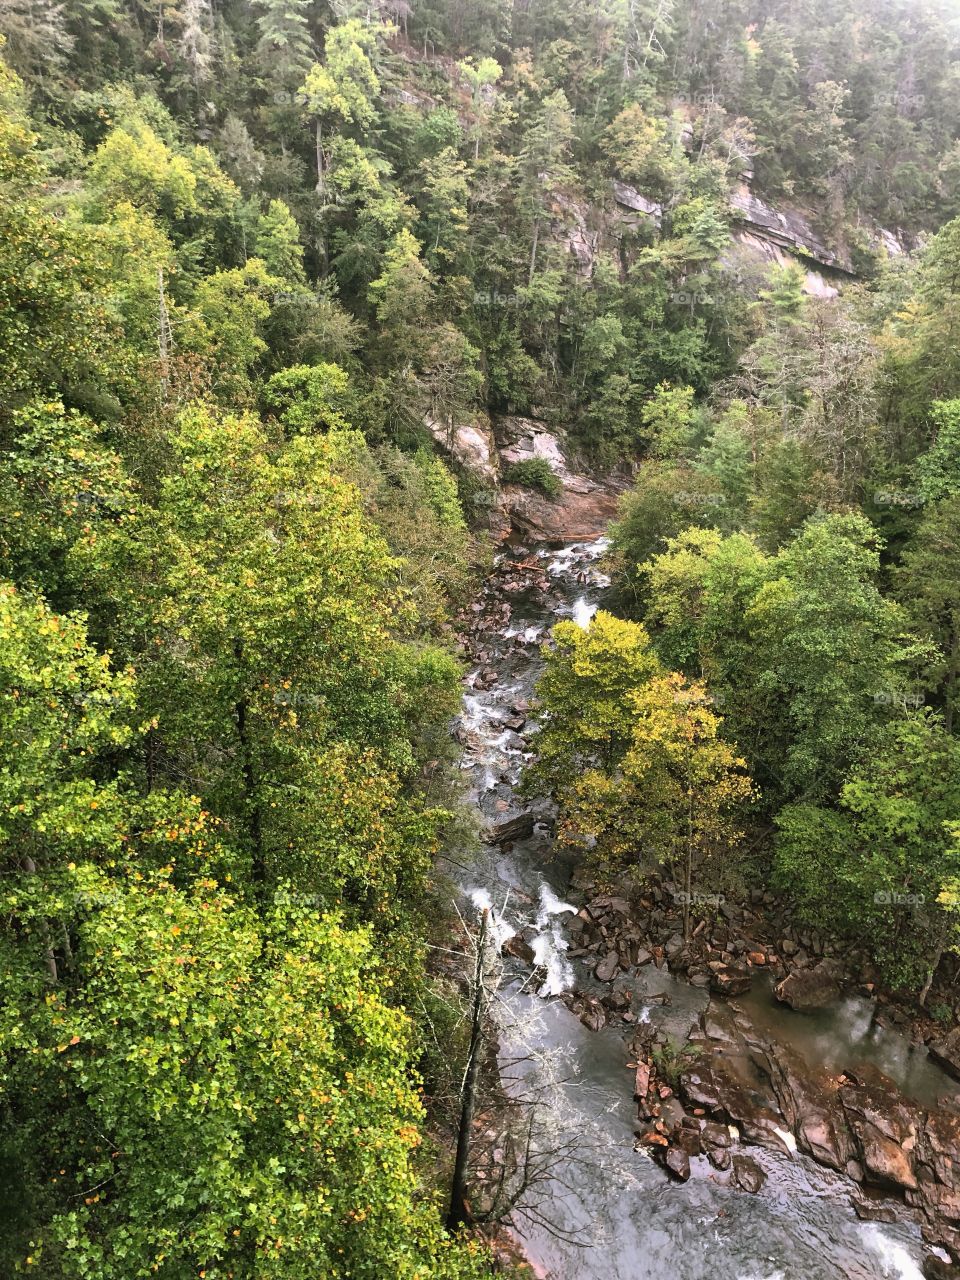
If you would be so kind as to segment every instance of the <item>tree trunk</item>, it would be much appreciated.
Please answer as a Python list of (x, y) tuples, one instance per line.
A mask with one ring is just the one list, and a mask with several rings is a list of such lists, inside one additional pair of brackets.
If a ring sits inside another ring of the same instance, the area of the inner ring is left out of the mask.
[(469, 1154), (470, 1139), (482, 1038), (484, 956), (489, 912), (485, 909), (482, 913), (477, 943), (473, 998), (470, 1046), (462, 1094), (461, 1112), (449, 1210), (446, 1223), (448, 1230), (453, 1231), (468, 1220), (469, 1214), (466, 1203), (466, 1172)]
[(540, 227), (539, 216), (535, 222), (530, 261), (528, 281), (528, 285), (532, 284), (534, 276), (538, 246)]
[(324, 187), (324, 172), (322, 138), (322, 124), (319, 116), (316, 121), (315, 130), (316, 163), (317, 169), (317, 179), (316, 190), (322, 200), (325, 194)]

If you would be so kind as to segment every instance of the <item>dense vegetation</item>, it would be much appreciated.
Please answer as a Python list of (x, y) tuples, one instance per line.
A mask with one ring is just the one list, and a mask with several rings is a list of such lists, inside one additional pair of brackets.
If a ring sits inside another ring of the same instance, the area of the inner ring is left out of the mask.
[[(456, 814), (447, 729), (460, 681), (448, 620), (469, 592), (483, 486), (441, 463), (433, 444), (470, 415), (526, 411), (567, 426), (590, 461), (640, 467), (616, 530), (617, 605), (587, 632), (559, 628), (543, 695), (550, 714), (537, 774), (561, 799), (564, 838), (593, 837), (606, 867), (675, 860), (692, 885), (726, 873), (775, 878), (801, 905), (872, 945), (891, 974), (918, 985), (947, 945), (958, 889), (960, 658), (960, 266), (958, 33), (947, 6), (695, 2), (330, 4), (6, 0), (0, 90), (0, 855), (3, 859), (0, 1272), (81, 1280), (474, 1276), (488, 1268), (477, 1243), (444, 1232), (423, 1128), (425, 949), (435, 862)], [(767, 200), (800, 203), (863, 278), (837, 302), (807, 300), (799, 274), (737, 260), (728, 197), (747, 173)], [(876, 228), (935, 231), (920, 259), (888, 260)], [(612, 179), (634, 186), (654, 212), (628, 221), (615, 212)], [(513, 478), (554, 493), (557, 478), (529, 464)], [(572, 252), (572, 229), (591, 241), (587, 258)]]

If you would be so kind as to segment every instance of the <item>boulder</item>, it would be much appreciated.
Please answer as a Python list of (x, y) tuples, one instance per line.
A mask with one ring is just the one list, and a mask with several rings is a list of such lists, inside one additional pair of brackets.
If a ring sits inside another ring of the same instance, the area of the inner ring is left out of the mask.
[(509, 815), (491, 823), (487, 830), (486, 839), (488, 844), (500, 844), (512, 841), (527, 839), (533, 834), (535, 822), (534, 816), (530, 811), (517, 814)]
[(936, 1255), (932, 1254), (925, 1256), (923, 1264), (923, 1276), (928, 1280), (960, 1280), (960, 1268)]
[(520, 934), (514, 934), (502, 944), (501, 953), (505, 956), (510, 956), (532, 966), (535, 958), (533, 949)]
[(607, 1020), (607, 1013), (600, 1002), (588, 996), (579, 1014), (581, 1023), (592, 1031), (599, 1031), (605, 1027)]
[(594, 970), (594, 975), (600, 982), (611, 982), (619, 970), (619, 959), (617, 951), (611, 950), (598, 962)]
[(766, 1175), (754, 1159), (750, 1157), (736, 1154), (732, 1159), (732, 1169), (731, 1184), (739, 1189), (754, 1195), (760, 1191), (766, 1179)]
[(777, 999), (798, 1011), (807, 1011), (827, 1007), (839, 997), (841, 988), (841, 969), (835, 961), (825, 960), (811, 969), (793, 971), (778, 983), (774, 990)]
[(885, 1087), (879, 1084), (863, 1085), (850, 1083), (841, 1087), (838, 1095), (848, 1124), (858, 1146), (858, 1160), (868, 1181), (884, 1186), (913, 1191), (918, 1190), (918, 1181), (913, 1165), (913, 1153), (921, 1120), (918, 1110), (904, 1102), (893, 1086)]
[(710, 989), (715, 993), (728, 996), (735, 996), (743, 994), (750, 990), (752, 983), (752, 976), (749, 970), (723, 964), (710, 965), (711, 970)]
[(960, 1080), (960, 1025), (942, 1040), (928, 1046), (929, 1055), (942, 1067), (956, 1078)]

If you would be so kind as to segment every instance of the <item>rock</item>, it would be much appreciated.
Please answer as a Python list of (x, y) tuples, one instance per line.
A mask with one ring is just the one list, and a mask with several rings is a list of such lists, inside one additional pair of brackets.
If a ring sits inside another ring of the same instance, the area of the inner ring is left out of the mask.
[(918, 1183), (912, 1159), (921, 1117), (917, 1109), (900, 1100), (900, 1096), (893, 1086), (844, 1084), (838, 1094), (844, 1114), (858, 1146), (858, 1160), (868, 1180), (883, 1186), (916, 1191)]
[(732, 1159), (733, 1170), (730, 1182), (739, 1189), (755, 1195), (762, 1187), (766, 1179), (766, 1175), (754, 1159), (750, 1157), (736, 1154)]
[(775, 994), (778, 1000), (789, 1005), (795, 1010), (804, 1011), (826, 1007), (839, 997), (841, 971), (836, 961), (824, 960), (810, 970), (791, 972), (775, 986)]
[(960, 1080), (960, 1026), (958, 1026), (942, 1040), (928, 1045), (928, 1053), (939, 1065), (956, 1078)]
[(592, 1031), (599, 1031), (607, 1024), (607, 1014), (600, 1002), (587, 996), (579, 1015), (581, 1023)]
[(782, 955), (788, 958), (794, 956), (799, 949), (799, 945), (789, 938), (784, 938), (779, 945), (779, 949)]
[(651, 1069), (650, 1064), (639, 1062), (636, 1069), (634, 1097), (639, 1101), (645, 1099), (649, 1090)]
[(690, 1158), (686, 1151), (676, 1147), (671, 1147), (666, 1151), (664, 1162), (666, 1168), (674, 1178), (681, 1182), (686, 1182), (690, 1176)]
[(727, 1126), (711, 1122), (704, 1125), (701, 1135), (701, 1141), (705, 1150), (729, 1148), (731, 1141), (729, 1130)]
[(599, 961), (594, 970), (594, 975), (598, 981), (605, 982), (611, 982), (616, 975), (619, 969), (619, 959), (618, 954), (615, 950), (611, 950)]
[(678, 933), (674, 933), (669, 939), (665, 945), (665, 953), (668, 960), (672, 960), (679, 956), (684, 949), (686, 944), (682, 935)]
[(500, 844), (510, 841), (527, 839), (533, 834), (535, 822), (534, 814), (528, 812), (511, 815), (493, 822), (488, 828), (486, 835), (487, 844)]
[(712, 972), (710, 980), (710, 987), (715, 993), (728, 996), (734, 996), (743, 994), (750, 990), (752, 983), (752, 975), (748, 970), (726, 965), (721, 965), (715, 968), (711, 966)]
[(526, 964), (532, 965), (535, 959), (533, 950), (529, 943), (525, 941), (521, 934), (515, 934), (505, 941), (501, 949), (501, 953), (506, 956), (510, 956), (521, 961)]
[(706, 1152), (707, 1157), (713, 1167), (720, 1171), (727, 1171), (731, 1166), (731, 1154), (729, 1150), (720, 1148), (715, 1148)]
[(928, 1280), (957, 1280), (960, 1275), (960, 1269), (937, 1255), (930, 1254), (925, 1257), (923, 1263), (923, 1276)]
[(701, 1141), (699, 1131), (684, 1126), (676, 1136), (677, 1146), (691, 1158), (697, 1158), (701, 1153)]
[(653, 959), (652, 954), (649, 950), (641, 947), (636, 953), (635, 964), (636, 967), (642, 967), (650, 963)]

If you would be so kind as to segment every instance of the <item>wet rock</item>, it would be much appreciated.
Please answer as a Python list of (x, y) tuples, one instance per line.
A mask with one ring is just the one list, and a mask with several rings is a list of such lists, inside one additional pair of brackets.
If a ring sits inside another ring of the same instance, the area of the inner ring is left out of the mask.
[(619, 969), (619, 958), (618, 954), (615, 950), (611, 950), (599, 961), (594, 970), (594, 975), (598, 981), (605, 982), (612, 981)]
[(653, 957), (651, 952), (645, 948), (642, 947), (637, 950), (634, 961), (635, 967), (642, 967), (648, 964), (652, 961)]
[(944, 1039), (928, 1046), (928, 1051), (931, 1058), (957, 1079), (960, 1079), (960, 1025)]
[(713, 1167), (720, 1171), (727, 1171), (731, 1166), (731, 1155), (730, 1150), (719, 1148), (709, 1150), (706, 1154), (708, 1159)]
[(598, 1031), (606, 1027), (607, 1017), (607, 1012), (599, 1001), (587, 996), (584, 1001), (583, 1007), (578, 1014), (582, 1024), (592, 1031)]
[(857, 1142), (859, 1161), (870, 1180), (883, 1185), (916, 1191), (918, 1183), (911, 1156), (916, 1143), (920, 1117), (917, 1109), (900, 1100), (898, 1092), (891, 1086), (845, 1084), (838, 1093), (845, 1116)]
[(504, 942), (500, 952), (505, 956), (510, 956), (532, 966), (535, 958), (533, 948), (523, 938), (520, 934), (515, 934)]
[(960, 1276), (960, 1268), (936, 1255), (931, 1254), (925, 1257), (923, 1263), (923, 1276), (928, 1280), (958, 1280)]
[(533, 834), (535, 821), (534, 815), (528, 812), (506, 816), (491, 823), (487, 830), (486, 837), (487, 842), (491, 844), (500, 844), (510, 841), (527, 839)]
[(711, 964), (710, 989), (716, 993), (728, 996), (734, 996), (743, 994), (750, 990), (752, 983), (752, 974), (747, 970), (723, 964)]
[(701, 1140), (699, 1131), (683, 1125), (676, 1137), (677, 1146), (691, 1158), (697, 1158), (701, 1153)]
[(701, 1132), (701, 1141), (705, 1150), (724, 1149), (729, 1148), (731, 1141), (729, 1130), (727, 1126), (712, 1122), (707, 1122)]
[(686, 1151), (676, 1147), (670, 1147), (666, 1152), (664, 1159), (664, 1166), (675, 1179), (681, 1182), (686, 1182), (690, 1176), (690, 1158)]
[(732, 1161), (732, 1169), (731, 1184), (739, 1189), (751, 1194), (758, 1194), (766, 1179), (766, 1175), (755, 1160), (750, 1157), (741, 1155), (734, 1155)]
[(835, 961), (825, 960), (811, 969), (791, 972), (775, 986), (775, 994), (778, 1000), (789, 1005), (795, 1010), (804, 1011), (823, 1008), (834, 1002), (840, 994), (841, 969)]

